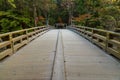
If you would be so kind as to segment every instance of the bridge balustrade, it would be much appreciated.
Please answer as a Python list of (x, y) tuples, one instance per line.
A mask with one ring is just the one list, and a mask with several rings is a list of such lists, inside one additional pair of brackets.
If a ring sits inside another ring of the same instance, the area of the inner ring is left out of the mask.
[(23, 46), (27, 44), (31, 41), (35, 39), (36, 38), (42, 34), (38, 34), (42, 32), (43, 32), (43, 33), (49, 29), (50, 28), (43, 26), (39, 26), (41, 27), (37, 27), (26, 29), (21, 30), (7, 33), (3, 34), (0, 34), (0, 41), (1, 39), (0, 46), (0, 60), (7, 56), (12, 55), (14, 53)]
[(101, 48), (106, 51), (110, 54), (115, 56), (116, 57), (120, 59), (120, 33), (110, 31), (99, 29), (92, 28), (83, 26), (70, 26), (69, 29), (71, 29), (75, 31), (78, 31), (76, 32), (81, 34), (80, 35), (91, 41), (91, 42), (95, 44)]

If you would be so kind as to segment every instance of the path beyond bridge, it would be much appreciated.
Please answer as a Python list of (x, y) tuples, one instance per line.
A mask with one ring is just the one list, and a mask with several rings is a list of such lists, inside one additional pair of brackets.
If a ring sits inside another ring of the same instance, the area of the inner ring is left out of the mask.
[(103, 51), (99, 48), (94, 45), (87, 40), (75, 33), (69, 30), (63, 29), (59, 30), (55, 29), (57, 30), (50, 30), (46, 33), (40, 36), (22, 48), (21, 49), (11, 56), (0, 62), (0, 80), (120, 80), (120, 62), (119, 62), (114, 58)]

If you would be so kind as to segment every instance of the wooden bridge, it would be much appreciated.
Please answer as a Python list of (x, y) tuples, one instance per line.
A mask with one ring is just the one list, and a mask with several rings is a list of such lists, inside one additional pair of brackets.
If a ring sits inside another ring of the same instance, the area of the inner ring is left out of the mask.
[(108, 31), (91, 28), (78, 26), (79, 27), (76, 27), (72, 26), (67, 28), (69, 29), (52, 29), (42, 26), (44, 27), (38, 27), (17, 31), (8, 33), (0, 35), (0, 39), (3, 41), (0, 44), (0, 80), (120, 80), (120, 61), (119, 63), (120, 55), (120, 34)]

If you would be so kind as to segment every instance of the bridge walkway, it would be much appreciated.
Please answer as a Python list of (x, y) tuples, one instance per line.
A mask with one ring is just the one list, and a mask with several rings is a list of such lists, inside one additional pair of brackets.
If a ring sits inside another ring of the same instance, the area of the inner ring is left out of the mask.
[(75, 33), (71, 31), (63, 29), (64, 30), (51, 30), (41, 36), (37, 38), (27, 45), (22, 48), (13, 55), (0, 62), (0, 80), (120, 80), (120, 62), (118, 61), (114, 58), (103, 51), (99, 48), (94, 45), (87, 40)]

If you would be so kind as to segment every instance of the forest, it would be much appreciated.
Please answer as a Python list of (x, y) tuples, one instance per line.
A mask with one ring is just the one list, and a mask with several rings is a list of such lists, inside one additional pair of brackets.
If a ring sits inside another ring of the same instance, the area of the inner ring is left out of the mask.
[(23, 29), (28, 28), (45, 25), (55, 25), (55, 23), (64, 23), (68, 25), (77, 25), (86, 26), (94, 28), (104, 29), (114, 31), (120, 28), (120, 0), (0, 0), (0, 33), (4, 33), (14, 31)]

